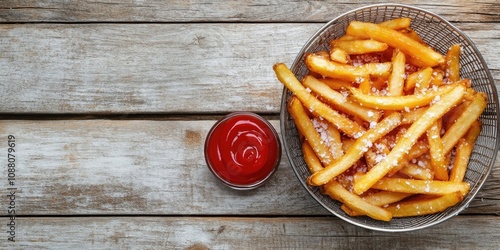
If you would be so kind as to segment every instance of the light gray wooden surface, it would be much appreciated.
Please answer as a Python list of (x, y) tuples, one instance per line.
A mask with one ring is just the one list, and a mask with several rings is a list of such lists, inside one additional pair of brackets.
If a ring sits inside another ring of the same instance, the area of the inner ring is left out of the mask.
[(383, 233), (351, 226), (335, 217), (178, 217), (90, 217), (32, 217), (19, 219), (21, 233), (25, 232), (31, 234), (28, 239), (18, 243), (18, 247), (29, 249), (36, 245), (38, 249), (52, 249), (56, 246), (61, 249), (114, 249), (118, 247), (122, 249), (268, 249), (430, 249), (497, 249), (500, 217), (474, 216), (461, 216), (423, 231), (403, 233)]
[[(6, 22), (132, 22), (252, 22), (324, 22), (353, 9), (365, 6), (369, 4), (385, 3), (386, 1), (322, 1), (318, 0), (306, 1), (287, 1), (281, 0), (269, 1), (263, 0), (255, 1), (215, 0), (217, 1), (197, 0), (193, 1), (131, 0), (78, 1), (50, 0), (39, 1), (35, 0), (4, 0), (0, 9), (4, 12), (0, 20)], [(498, 22), (500, 7), (497, 2), (488, 0), (474, 1), (454, 1), (411, 0), (407, 1), (393, 1), (427, 9), (441, 15), (451, 21), (466, 22)]]
[[(226, 23), (174, 24), (8, 24), (0, 25), (2, 52), (0, 60), (1, 89), (6, 94), (0, 101), (0, 113), (76, 113), (80, 114), (141, 113), (219, 113), (242, 110), (277, 114), (279, 107), (282, 85), (275, 79), (272, 64), (282, 61), (290, 65), (301, 47), (314, 32), (325, 23), (276, 23), (254, 24)], [(456, 26), (461, 28), (477, 45), (489, 66), (496, 82), (500, 81), (500, 59), (497, 55), (500, 42), (500, 23), (460, 23)]]
[[(279, 61), (291, 64), (296, 54), (311, 35), (327, 21), (346, 11), (368, 4), (360, 1), (343, 2), (329, 1), (119, 1), (5, 0), (0, 2), (0, 137), (16, 135), (16, 188), (16, 243), (7, 241), (8, 209), (6, 167), (2, 167), (0, 187), (0, 249), (182, 249), (343, 248), (356, 249), (379, 248), (497, 248), (500, 244), (500, 157), (479, 195), (462, 214), (444, 223), (431, 228), (403, 234), (380, 233), (359, 228), (333, 217), (310, 197), (297, 180), (284, 153), (278, 173), (264, 187), (248, 192), (233, 191), (218, 183), (208, 170), (203, 157), (203, 145), (206, 134), (218, 117), (230, 111), (247, 110), (265, 114), (279, 132), (278, 116), (282, 86), (274, 77), (271, 66)], [(473, 40), (484, 57), (499, 89), (500, 79), (500, 3), (490, 0), (476, 2), (456, 1), (410, 1), (406, 3), (430, 10), (450, 20)], [(0, 145), (0, 152), (7, 152), (6, 142)]]
[[(32, 121), (6, 120), (0, 122), (0, 138), (6, 138), (10, 133), (17, 137), (16, 155), (19, 171), (16, 185), (20, 191), (18, 213), (22, 215), (93, 215), (97, 214), (116, 215), (154, 214), (161, 215), (260, 215), (273, 216), (328, 215), (327, 211), (313, 200), (296, 179), (284, 152), (279, 170), (272, 180), (257, 190), (245, 192), (231, 190), (217, 181), (207, 168), (203, 154), (203, 144), (208, 131), (215, 121), (211, 120), (188, 121), (184, 120), (64, 120)], [(500, 214), (498, 199), (499, 182), (489, 181), (464, 213), (473, 214)], [(500, 179), (500, 162), (496, 163), (489, 179), (496, 180)], [(279, 120), (270, 120), (279, 133)], [(0, 152), (7, 152), (7, 146), (2, 144)], [(7, 210), (0, 210), (0, 214), (7, 215)]]

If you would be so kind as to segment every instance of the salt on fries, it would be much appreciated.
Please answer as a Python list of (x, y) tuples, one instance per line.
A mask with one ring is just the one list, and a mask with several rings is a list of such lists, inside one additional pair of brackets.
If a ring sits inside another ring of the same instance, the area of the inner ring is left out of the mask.
[(404, 35), (397, 31), (377, 24), (363, 22), (353, 21), (349, 25), (346, 31), (347, 35), (360, 37), (361, 38), (370, 38), (377, 41), (386, 43), (393, 48), (399, 49), (422, 64), (432, 67), (444, 63), (445, 59), (444, 56), (425, 45), (420, 43), (409, 37)]
[(486, 95), (471, 88), (470, 79), (460, 79), (460, 44), (453, 45), (445, 56), (429, 47), (410, 26), (411, 18), (398, 18), (378, 24), (354, 21), (349, 24), (345, 36), (329, 41), (330, 51), (321, 51), (306, 54), (304, 61), (311, 73), (299, 81), (289, 68), (280, 62), (273, 67), (277, 77), (293, 94), (288, 101), (288, 111), (296, 124), (301, 137), (304, 159), (311, 173), (307, 181), (309, 185), (321, 187), (323, 193), (342, 203), (341, 209), (351, 216), (368, 216), (376, 220), (389, 221), (394, 217), (414, 216), (437, 213), (460, 202), (469, 191), (470, 186), (464, 179), (474, 144), (481, 131), (481, 124), (479, 117), (487, 105)]

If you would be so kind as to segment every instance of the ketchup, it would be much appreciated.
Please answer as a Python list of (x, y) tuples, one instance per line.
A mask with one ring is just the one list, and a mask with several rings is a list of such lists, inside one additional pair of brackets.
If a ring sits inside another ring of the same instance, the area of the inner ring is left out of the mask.
[(228, 115), (217, 122), (210, 131), (205, 142), (205, 157), (208, 165), (211, 170), (222, 182), (231, 187), (237, 189), (249, 189), (257, 187), (264, 183), (275, 171), (279, 163), (281, 156), (281, 148), (277, 134), (273, 127), (263, 118), (253, 113), (247, 112), (236, 112)]

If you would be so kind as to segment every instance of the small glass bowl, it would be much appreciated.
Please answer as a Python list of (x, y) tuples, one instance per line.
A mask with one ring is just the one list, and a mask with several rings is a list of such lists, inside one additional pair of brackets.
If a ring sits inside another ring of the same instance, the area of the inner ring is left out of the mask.
[(204, 149), (205, 159), (208, 167), (213, 174), (224, 184), (232, 189), (241, 190), (247, 190), (254, 189), (263, 185), (276, 171), (280, 163), (281, 157), (281, 144), (278, 134), (274, 128), (266, 119), (252, 112), (233, 112), (223, 117), (216, 122), (210, 130), (206, 138)]

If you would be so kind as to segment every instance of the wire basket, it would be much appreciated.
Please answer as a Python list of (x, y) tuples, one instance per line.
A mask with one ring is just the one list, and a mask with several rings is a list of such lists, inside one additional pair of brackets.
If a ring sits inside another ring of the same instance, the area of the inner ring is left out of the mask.
[(470, 39), (462, 32), (440, 16), (419, 8), (398, 4), (378, 4), (357, 9), (344, 14), (329, 22), (316, 32), (305, 45), (299, 53), (291, 67), (292, 71), (300, 81), (309, 71), (304, 63), (305, 53), (314, 52), (329, 49), (329, 41), (342, 36), (351, 21), (373, 22), (377, 23), (400, 17), (408, 17), (412, 19), (411, 28), (415, 30), (427, 44), (442, 54), (446, 54), (451, 45), (458, 43), (462, 44), (462, 52), (460, 56), (460, 74), (462, 78), (469, 78), (475, 90), (488, 94), (488, 104), (480, 119), (482, 123), (482, 129), (471, 156), (467, 172), (464, 180), (472, 185), (470, 191), (462, 202), (441, 212), (436, 214), (404, 218), (394, 218), (389, 222), (377, 221), (365, 216), (359, 217), (351, 217), (345, 214), (340, 208), (341, 204), (327, 196), (322, 194), (320, 188), (307, 185), (306, 180), (310, 174), (303, 157), (299, 135), (294, 122), (287, 110), (287, 101), (292, 94), (288, 89), (284, 88), (281, 105), (281, 128), (284, 147), (288, 158), (294, 171), (304, 188), (326, 209), (343, 220), (361, 227), (378, 231), (397, 232), (410, 231), (425, 228), (442, 222), (456, 215), (468, 206), (471, 201), (476, 195), (486, 180), (494, 164), (499, 147), (498, 135), (499, 131), (498, 122), (498, 97), (493, 79), (482, 56)]

